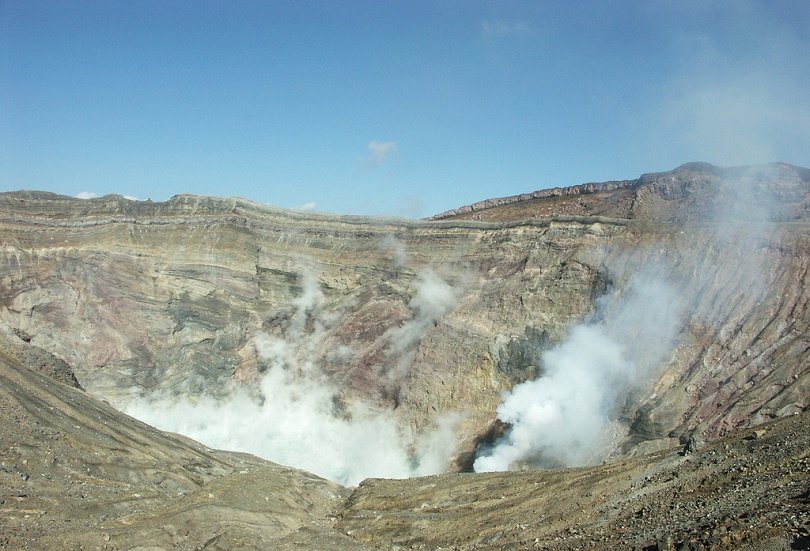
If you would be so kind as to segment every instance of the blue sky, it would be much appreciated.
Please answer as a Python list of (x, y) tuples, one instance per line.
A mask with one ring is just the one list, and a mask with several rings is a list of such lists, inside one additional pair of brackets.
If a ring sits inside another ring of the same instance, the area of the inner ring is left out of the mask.
[(573, 1), (569, 2), (343, 1), (0, 0), (0, 190), (37, 189), (69, 195), (114, 193), (158, 201), (183, 193), (241, 197), (283, 207), (342, 213), (422, 217), (484, 199), (585, 182), (629, 178), (699, 160), (723, 166), (779, 161), (810, 167), (810, 1)]

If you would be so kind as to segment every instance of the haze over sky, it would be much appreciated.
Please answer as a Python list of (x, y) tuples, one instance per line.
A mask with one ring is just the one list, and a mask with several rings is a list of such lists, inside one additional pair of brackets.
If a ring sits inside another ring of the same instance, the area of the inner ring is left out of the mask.
[(706, 161), (722, 166), (782, 161), (810, 168), (810, 3), (806, 1), (491, 1), (360, 1), (0, 0), (0, 191), (34, 189), (84, 197), (112, 193), (160, 201), (181, 193), (240, 197), (284, 207), (342, 213), (423, 217), (480, 200), (584, 182), (634, 178), (645, 172), (670, 170), (687, 161)]

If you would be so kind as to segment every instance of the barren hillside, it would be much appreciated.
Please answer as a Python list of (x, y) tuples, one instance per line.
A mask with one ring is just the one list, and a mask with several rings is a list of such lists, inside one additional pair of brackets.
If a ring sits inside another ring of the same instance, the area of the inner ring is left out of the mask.
[[(55, 549), (65, 527), (48, 521), (46, 502), (69, 508), (73, 494), (57, 498), (66, 485), (95, 483), (94, 507), (73, 541), (127, 549), (140, 514), (186, 510), (210, 484), (231, 486), (239, 460), (262, 470), (270, 502), (289, 491), (272, 486), (302, 476), (307, 490), (336, 496), (334, 508), (305, 510), (282, 530), (246, 529), (244, 548), (258, 548), (273, 538), (327, 535), (340, 545), (415, 545), (472, 548), (658, 546), (665, 549), (687, 541), (728, 548), (771, 539), (774, 545), (805, 545), (807, 516), (806, 421), (810, 359), (807, 271), (810, 262), (809, 171), (783, 164), (731, 169), (692, 164), (629, 182), (593, 184), (486, 202), (428, 221), (347, 217), (288, 211), (233, 198), (178, 196), (165, 203), (137, 202), (114, 196), (84, 200), (33, 192), (0, 193), (0, 323), (3, 327), (6, 432), (3, 492), (15, 535), (9, 546), (38, 540)], [(606, 466), (541, 474), (447, 475), (427, 482), (366, 482), (344, 508), (342, 488), (247, 456), (223, 455), (154, 431), (93, 400), (94, 396), (174, 431), (186, 429), (203, 439), (226, 434), (227, 444), (352, 485), (367, 477), (389, 478), (473, 469)], [(227, 529), (213, 522), (208, 543), (184, 535), (185, 517), (149, 533), (154, 545), (223, 548)], [(530, 524), (531, 510), (494, 494), (522, 495), (531, 486), (566, 484), (579, 479), (560, 504), (546, 501), (563, 490), (525, 496), (531, 506), (549, 509), (548, 523)], [(80, 438), (67, 423), (46, 417), (88, 418), (85, 442), (48, 455), (43, 449)], [(110, 505), (138, 484), (156, 488), (121, 507)], [(687, 442), (710, 442), (705, 451), (683, 458), (676, 453)], [(87, 390), (71, 390), (25, 370), (23, 364)], [(753, 438), (759, 425), (781, 417), (769, 440)], [(27, 487), (42, 488), (41, 502), (29, 507)], [(185, 471), (202, 460), (208, 470), (196, 478)], [(92, 482), (94, 465), (110, 463), (99, 475), (105, 482)], [(26, 523), (37, 527), (39, 540), (24, 532)], [(60, 522), (74, 522), (67, 508)]]

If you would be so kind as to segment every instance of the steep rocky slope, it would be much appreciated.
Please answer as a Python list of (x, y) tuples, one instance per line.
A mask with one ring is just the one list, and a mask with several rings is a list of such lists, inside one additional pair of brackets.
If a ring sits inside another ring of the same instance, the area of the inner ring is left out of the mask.
[[(400, 427), (424, 434), (445, 414), (456, 414), (457, 466), (470, 466), (476, 444), (498, 433), (495, 413), (504, 392), (545, 372), (541, 354), (562, 344), (577, 324), (625, 317), (621, 346), (644, 356), (646, 343), (668, 341), (656, 364), (624, 382), (607, 408), (615, 437), (589, 461), (617, 452), (663, 448), (695, 433), (708, 440), (738, 428), (807, 409), (810, 356), (807, 280), (809, 171), (779, 164), (743, 170), (693, 164), (628, 183), (586, 186), (574, 192), (515, 202), (480, 211), (496, 221), (447, 220), (427, 222), (296, 213), (235, 199), (181, 196), (164, 203), (136, 202), (113, 196), (87, 201), (32, 192), (0, 194), (0, 323), (71, 365), (81, 385), (123, 407), (142, 394), (195, 396), (227, 394), (233, 380), (260, 395), (259, 382), (273, 369), (328, 383), (336, 416), (351, 417), (358, 403), (374, 412), (389, 412)], [(652, 304), (628, 317), (621, 304), (642, 280), (666, 286), (666, 304)], [(650, 330), (660, 309), (668, 309), (677, 323), (674, 335), (663, 337)], [(534, 218), (522, 219), (529, 204)]]
[(810, 549), (810, 466), (807, 414), (740, 432), (690, 454), (671, 449), (636, 458), (618, 460), (599, 467), (545, 471), (476, 474), (462, 473), (404, 480), (367, 480), (349, 499), (337, 528), (359, 541), (382, 548), (477, 550), (481, 549), (645, 549), (654, 550), (687, 549)]
[(348, 491), (313, 475), (273, 464), (248, 455), (213, 450), (176, 435), (169, 435), (123, 415), (107, 404), (31, 370), (16, 359), (14, 351), (24, 351), (29, 347), (4, 337), (0, 359), (0, 443), (0, 548), (17, 549), (292, 549), (302, 542), (309, 548), (360, 549), (351, 539), (330, 529)]
[(16, 358), (32, 345), (1, 335), (0, 374), (0, 549), (207, 549), (328, 549), (358, 551), (365, 549), (769, 549), (805, 549), (810, 547), (810, 428), (806, 412), (744, 430), (684, 454), (681, 447), (590, 468), (479, 474), (463, 473), (405, 480), (368, 480), (353, 492), (308, 474), (242, 454), (213, 450), (179, 436), (163, 433), (122, 414), (74, 387), (66, 386), (21, 364)]

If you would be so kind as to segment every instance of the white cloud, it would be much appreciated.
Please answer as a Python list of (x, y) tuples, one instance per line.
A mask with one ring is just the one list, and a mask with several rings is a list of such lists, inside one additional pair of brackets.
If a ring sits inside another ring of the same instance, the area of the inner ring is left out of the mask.
[[(84, 191), (79, 193), (74, 197), (81, 199), (89, 199), (98, 198), (99, 196), (96, 192)], [(123, 195), (124, 199), (135, 201), (144, 201), (138, 197), (130, 195)]]
[(397, 152), (397, 147), (396, 143), (390, 141), (386, 142), (371, 141), (368, 145), (368, 147), (371, 152), (372, 159), (379, 163), (381, 163), (389, 155)]
[(317, 203), (313, 202), (307, 202), (299, 206), (293, 207), (294, 210), (304, 211), (306, 212), (310, 212), (315, 210), (317, 206)]
[(522, 36), (528, 34), (530, 30), (529, 26), (526, 22), (520, 21), (511, 22), (497, 19), (495, 20), (483, 20), (481, 24), (481, 33), (484, 39), (489, 40), (502, 37), (513, 37)]
[(401, 214), (411, 218), (421, 218), (424, 207), (424, 202), (420, 197), (413, 195), (404, 196), (401, 210)]

